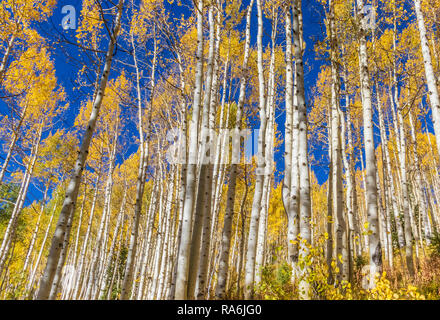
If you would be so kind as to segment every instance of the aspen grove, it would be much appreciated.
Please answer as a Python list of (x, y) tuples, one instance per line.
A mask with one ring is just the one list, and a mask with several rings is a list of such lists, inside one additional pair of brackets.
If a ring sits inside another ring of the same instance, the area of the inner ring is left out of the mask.
[(258, 299), (289, 300), (400, 299), (440, 299), (440, 142), (440, 0), (81, 0), (76, 5), (60, 0), (1, 0), (0, 13), (0, 300), (73, 300)]

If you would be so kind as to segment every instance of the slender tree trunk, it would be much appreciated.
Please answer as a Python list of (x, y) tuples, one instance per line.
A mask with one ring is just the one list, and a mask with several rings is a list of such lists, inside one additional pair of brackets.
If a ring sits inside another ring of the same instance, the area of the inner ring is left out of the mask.
[[(311, 243), (311, 205), (308, 150), (307, 134), (308, 130), (307, 115), (307, 109), (305, 96), (303, 55), (304, 53), (302, 15), (302, 0), (293, 0), (293, 27), (294, 49), (297, 85), (296, 91), (298, 110), (298, 119), (299, 131), (298, 138), (299, 144), (298, 155), (299, 179), (299, 201), (300, 229), (301, 239), (299, 247), (299, 260), (304, 261), (308, 258), (309, 252), (309, 246)], [(308, 267), (304, 267), (300, 272), (301, 280), (299, 285), (300, 299), (309, 299), (309, 284), (306, 279), (308, 271)]]
[(202, 112), (202, 119), (200, 137), (199, 156), (200, 168), (197, 192), (196, 202), (190, 252), (187, 297), (189, 299), (194, 299), (196, 295), (195, 291), (198, 272), (199, 271), (201, 240), (203, 228), (204, 216), (210, 214), (206, 209), (207, 204), (211, 199), (210, 188), (212, 188), (212, 170), (210, 170), (210, 165), (214, 156), (214, 147), (213, 138), (211, 134), (209, 116), (210, 118), (210, 107), (215, 108), (211, 105), (211, 94), (214, 69), (215, 47), (216, 43), (213, 5), (208, 8), (209, 34), (209, 48), (206, 72), (206, 78)]
[[(129, 246), (121, 292), (120, 299), (125, 300), (129, 299), (132, 293), (133, 272), (135, 264), (134, 262), (136, 255), (139, 230), (140, 218), (142, 211), (142, 200), (144, 194), (148, 163), (149, 153), (149, 141), (152, 134), (152, 116), (152, 112), (149, 113), (148, 121), (147, 136), (145, 140), (144, 139), (142, 109), (142, 103), (139, 84), (140, 79), (139, 70), (137, 64), (137, 58), (134, 56), (137, 78), (138, 110), (138, 114), (140, 145), (140, 154), (138, 172), (136, 187), (136, 198), (131, 231), (130, 244)], [(151, 87), (150, 100), (150, 106), (153, 106), (155, 83), (156, 63), (158, 46), (157, 48), (156, 27), (153, 25), (154, 39), (154, 49), (150, 83)], [(135, 47), (133, 43), (133, 48)]]
[(431, 232), (430, 223), (428, 215), (428, 212), (425, 199), (424, 188), (424, 184), (422, 181), (420, 170), (420, 162), (419, 155), (417, 151), (417, 142), (413, 119), (411, 113), (408, 116), (410, 125), (413, 151), (414, 167), (416, 184), (414, 185), (416, 191), (419, 203), (419, 214), (422, 218), (424, 229), (425, 238), (429, 244), (431, 236)]
[[(221, 249), (219, 267), (217, 278), (216, 297), (220, 299), (225, 299), (226, 287), (229, 265), (229, 257), (231, 238), (232, 225), (236, 192), (236, 183), (238, 171), (238, 164), (232, 162), (230, 169), (230, 173), (228, 187), (227, 199), (224, 220), (224, 224), (222, 236)], [(236, 118), (235, 134), (239, 134), (239, 131), (242, 127), (242, 118), (244, 102), (245, 98), (247, 81), (246, 71), (248, 67), (248, 63), (250, 50), (250, 22), (252, 9), (254, 0), (252, 0), (247, 9), (246, 22), (246, 31), (244, 52), (243, 65), (242, 64), (243, 74), (240, 80), (240, 90), (238, 103), (237, 107)], [(233, 151), (237, 152), (237, 149), (233, 147)], [(239, 141), (239, 145), (241, 145), (241, 141)]]
[[(5, 158), (0, 172), (0, 185), (1, 187), (7, 168), (7, 167), (10, 161), (15, 147), (19, 137), (21, 127), (22, 127), (28, 106), (28, 104), (26, 103), (21, 113), (19, 121), (17, 125), (13, 130), (13, 137), (11, 141)], [(0, 80), (0, 84), (1, 86), (1, 82)]]
[[(390, 165), (389, 160), (388, 141), (386, 133), (385, 128), (383, 117), (380, 93), (378, 85), (376, 80), (375, 84), (376, 88), (377, 102), (377, 109), (379, 121), (379, 125), (381, 141), (382, 155), (382, 165), (384, 188), (383, 187), (385, 206), (385, 213), (387, 221), (387, 232), (389, 231), (389, 259), (390, 268), (393, 264), (393, 253), (391, 240), (390, 217), (392, 211), (396, 220), (397, 217), (397, 205), (396, 201), (391, 199), (396, 196), (392, 191), (394, 188)], [(396, 227), (398, 238), (398, 246), (404, 245), (404, 241), (402, 229), (399, 218), (396, 221)]]
[(351, 173), (352, 175), (349, 161), (347, 157), (347, 145), (346, 140), (347, 124), (345, 118), (345, 113), (349, 112), (349, 107), (350, 101), (348, 93), (345, 98), (346, 104), (346, 111), (344, 112), (340, 111), (341, 127), (341, 141), (343, 168), (344, 166), (346, 185), (347, 183), (347, 189), (345, 198), (346, 208), (347, 224), (348, 228), (347, 233), (347, 256), (348, 280), (350, 283), (353, 282), (353, 260), (355, 256), (354, 250), (355, 242), (354, 238), (355, 234), (354, 224), (353, 205), (351, 199), (353, 192), (353, 187)]
[(245, 299), (249, 300), (253, 297), (253, 293), (255, 274), (255, 260), (258, 230), (261, 208), (261, 201), (263, 190), (264, 175), (266, 170), (265, 155), (265, 136), (267, 124), (266, 107), (266, 89), (264, 76), (263, 55), (263, 46), (262, 42), (263, 34), (263, 9), (261, 0), (257, 0), (258, 23), (257, 46), (257, 61), (258, 71), (259, 93), (259, 103), (260, 125), (258, 140), (257, 170), (256, 174), (254, 195), (251, 213), (251, 217), (247, 250), (245, 272)]
[(338, 282), (344, 281), (348, 281), (349, 271), (349, 267), (347, 244), (346, 222), (344, 218), (343, 184), (342, 177), (342, 151), (340, 111), (340, 98), (339, 94), (340, 88), (340, 77), (338, 67), (338, 50), (337, 36), (335, 26), (335, 18), (334, 3), (329, 0), (329, 6), (330, 8), (328, 21), (331, 57), (331, 124), (332, 128), (331, 132), (332, 172), (333, 177), (332, 182), (332, 191), (333, 213), (336, 214), (336, 258), (338, 267), (340, 271), (337, 277)]
[(31, 275), (28, 282), (26, 286), (26, 291), (33, 289), (34, 284), (37, 271), (44, 249), (49, 233), (53, 218), (55, 214), (57, 206), (57, 204), (55, 203), (48, 225), (47, 225), (44, 237), (40, 246), (40, 249), (35, 263), (33, 269), (32, 267)]
[(285, 134), (285, 151), (284, 155), (285, 167), (285, 173), (283, 181), (282, 198), (284, 207), (287, 217), (287, 238), (288, 260), (292, 267), (292, 281), (295, 277), (296, 266), (298, 259), (298, 247), (296, 243), (298, 231), (298, 191), (297, 146), (297, 138), (298, 132), (294, 118), (294, 112), (297, 120), (297, 110), (294, 109), (295, 105), (293, 100), (294, 90), (292, 52), (292, 37), (291, 14), (291, 5), (288, 5), (286, 9), (285, 25), (286, 31), (286, 90), (285, 97), (286, 119), (285, 125), (286, 129)]
[(79, 265), (76, 265), (76, 268), (78, 276), (72, 298), (75, 299), (79, 298), (78, 296), (78, 292), (82, 284), (84, 286), (87, 277), (83, 277), (83, 273), (85, 261), (86, 254), (89, 243), (89, 238), (91, 234), (92, 223), (96, 206), (97, 199), (99, 187), (99, 183), (102, 163), (100, 163), (96, 178), (95, 189), (92, 201), (87, 228), (83, 242), (80, 255)]
[(371, 90), (368, 66), (366, 20), (363, 14), (364, 4), (364, 0), (357, 0), (358, 14), (360, 20), (360, 33), (359, 62), (361, 85), (361, 90), (363, 110), (364, 134), (364, 140), (366, 163), (366, 183), (367, 217), (369, 229), (369, 284), (369, 288), (375, 288), (375, 278), (376, 274), (381, 272), (382, 264), (381, 250), (378, 229), (377, 187), (376, 176), (377, 167), (376, 164), (373, 129), (373, 121), (372, 116), (373, 112), (371, 94)]
[(192, 108), (192, 117), (189, 130), (189, 155), (186, 170), (186, 187), (185, 198), (182, 216), (182, 231), (180, 241), (177, 264), (177, 269), (175, 293), (175, 299), (180, 300), (187, 298), (188, 275), (189, 269), (189, 258), (191, 247), (191, 233), (193, 210), (193, 205), (195, 201), (196, 173), (197, 165), (198, 145), (199, 110), (200, 110), (202, 90), (203, 64), (203, 12), (204, 4), (202, 0), (199, 0), (197, 4), (197, 41), (196, 70), (194, 96)]
[[(1, 87), (4, 80), (7, 69), (7, 66), (9, 58), (12, 52), (12, 48), (13, 48), (16, 37), (15, 34), (12, 34), (8, 42), (5, 53), (0, 63), (0, 87)], [(20, 16), (18, 23), (19, 26), (21, 19), (21, 17)]]
[[(421, 0), (414, 0), (414, 3), (419, 31), (421, 46), (423, 56), (425, 73), (429, 94), (430, 101), (432, 113), (432, 120), (436, 138), (437, 141), (440, 141), (440, 101), (437, 84), (432, 64), (432, 60), (428, 42), (426, 29), (423, 15), (421, 7)], [(437, 143), (438, 153), (440, 156), (440, 143)]]
[(405, 136), (403, 118), (401, 112), (397, 106), (397, 114), (399, 123), (400, 133), (400, 149), (399, 158), (401, 176), (403, 204), (404, 230), (406, 246), (405, 247), (406, 263), (410, 277), (414, 276), (415, 270), (414, 271), (413, 251), (413, 246), (412, 242), (413, 238), (412, 226), (413, 224), (411, 220), (410, 213), (410, 208), (408, 186), (406, 167), (406, 151)]
[[(197, 279), (196, 296), (197, 299), (204, 299), (206, 292), (206, 287), (208, 272), (211, 241), (211, 230), (213, 206), (212, 200), (213, 194), (213, 189), (215, 192), (216, 182), (214, 179), (214, 174), (215, 170), (212, 162), (218, 159), (218, 149), (217, 151), (218, 142), (210, 138), (210, 162), (207, 169), (208, 183), (203, 206), (203, 230)], [(210, 132), (213, 132), (215, 125), (215, 119), (217, 112), (217, 102), (219, 86), (218, 75), (219, 77), (219, 66), (220, 32), (221, 30), (220, 11), (217, 15), (215, 38), (214, 61), (212, 84), (211, 88), (209, 108), (209, 126)], [(214, 22), (210, 22), (210, 26), (214, 27)]]
[(60, 259), (57, 266), (56, 273), (54, 277), (52, 286), (51, 291), (49, 296), (49, 300), (56, 300), (60, 288), (59, 287), (61, 282), (63, 266), (64, 266), (67, 257), (68, 251), (68, 247), (71, 229), (72, 229), (73, 218), (74, 214), (72, 206), (72, 211), (69, 216), (68, 218), (66, 231), (63, 243), (63, 247), (61, 252)]
[(44, 124), (42, 120), (39, 125), (38, 131), (34, 140), (34, 145), (31, 150), (32, 150), (27, 164), (25, 170), (22, 182), (20, 186), (19, 192), (5, 232), (0, 250), (0, 275), (3, 273), (6, 260), (9, 255), (10, 251), (11, 245), (16, 234), (17, 224), (21, 214), (28, 191), (30, 180), (32, 177), (38, 155), (42, 135)]
[(48, 188), (48, 184), (45, 189), (44, 195), (42, 200), (40, 212), (39, 213), (37, 222), (33, 233), (32, 236), (31, 242), (30, 242), (23, 267), (23, 272), (26, 272), (28, 266), (30, 262), (31, 256), (36, 240), (39, 230), (41, 218), (43, 215), (46, 205)]
[(90, 144), (92, 138), (107, 85), (109, 76), (118, 34), (121, 26), (121, 19), (124, 0), (119, 0), (117, 7), (118, 12), (116, 18), (114, 30), (111, 37), (106, 57), (106, 60), (98, 91), (93, 103), (93, 107), (82, 143), (75, 166), (74, 173), (72, 178), (66, 191), (66, 196), (59, 217), (56, 230), (52, 240), (51, 249), (50, 249), (44, 274), (40, 282), (40, 288), (37, 297), (38, 300), (45, 300), (49, 298), (50, 290), (52, 286), (64, 241), (64, 236), (67, 231), (68, 220), (70, 213), (74, 210), (76, 203), (80, 184), (85, 162), (87, 158)]

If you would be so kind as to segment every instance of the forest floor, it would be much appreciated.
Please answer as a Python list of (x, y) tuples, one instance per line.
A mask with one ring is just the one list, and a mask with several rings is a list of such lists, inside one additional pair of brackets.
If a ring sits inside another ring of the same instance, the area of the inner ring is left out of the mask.
[[(425, 247), (421, 247), (419, 251), (419, 258), (414, 260), (415, 274), (410, 276), (406, 268), (402, 263), (405, 258), (404, 252), (396, 252), (392, 267), (387, 261), (383, 266), (381, 276), (376, 278), (376, 288), (371, 290), (364, 289), (364, 282), (366, 278), (365, 272), (368, 262), (367, 257), (361, 256), (354, 259), (351, 282), (345, 281), (330, 280), (329, 273), (323, 256), (317, 255), (307, 281), (310, 285), (311, 299), (316, 300), (440, 300), (440, 241)], [(261, 281), (257, 288), (256, 298), (266, 300), (295, 300), (299, 298), (297, 281), (292, 281), (292, 268), (285, 262), (275, 262), (264, 267), (261, 274)], [(336, 274), (338, 270), (335, 262), (332, 263), (333, 274)], [(235, 294), (230, 294), (230, 298), (241, 298)]]

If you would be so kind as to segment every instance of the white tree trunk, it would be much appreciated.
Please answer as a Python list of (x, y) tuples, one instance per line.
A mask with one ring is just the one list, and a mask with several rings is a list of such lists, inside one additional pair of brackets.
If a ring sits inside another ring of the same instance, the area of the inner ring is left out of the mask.
[(346, 222), (344, 218), (343, 184), (342, 177), (342, 147), (340, 111), (340, 98), (339, 94), (340, 86), (340, 76), (338, 70), (338, 47), (336, 30), (335, 25), (335, 10), (333, 1), (329, 0), (328, 34), (330, 43), (331, 77), (331, 124), (332, 128), (331, 133), (331, 153), (332, 173), (333, 177), (332, 182), (332, 192), (333, 212), (336, 216), (336, 259), (339, 270), (337, 277), (338, 282), (344, 281), (348, 281), (349, 266), (347, 244)]
[(108, 81), (109, 76), (118, 34), (121, 26), (121, 19), (124, 0), (119, 0), (117, 7), (118, 10), (115, 23), (115, 27), (110, 40), (103, 72), (100, 81), (99, 88), (93, 103), (93, 107), (76, 162), (73, 176), (66, 191), (66, 197), (60, 213), (55, 233), (53, 237), (45, 270), (40, 282), (40, 286), (37, 297), (38, 300), (44, 300), (48, 299), (53, 280), (55, 275), (60, 256), (66, 230), (68, 217), (76, 204), (78, 193), (85, 162), (87, 158), (90, 144), (96, 124)]
[[(437, 141), (440, 141), (440, 101), (437, 84), (432, 64), (432, 60), (428, 42), (426, 29), (423, 14), (421, 8), (421, 0), (414, 0), (414, 4), (415, 8), (418, 26), (422, 51), (424, 63), (425, 74), (427, 82), (432, 113), (432, 120), (436, 138)], [(437, 143), (438, 153), (440, 156), (440, 143)]]
[(189, 299), (193, 299), (197, 296), (195, 291), (200, 261), (200, 254), (203, 225), (205, 220), (205, 216), (211, 214), (207, 210), (208, 203), (211, 199), (212, 181), (212, 160), (215, 156), (214, 151), (215, 151), (213, 138), (210, 133), (210, 120), (211, 108), (215, 109), (211, 104), (211, 99), (214, 69), (216, 40), (215, 32), (214, 11), (214, 7), (210, 6), (208, 10), (209, 32), (209, 48), (206, 72), (206, 78), (203, 101), (201, 129), (199, 143), (201, 143), (199, 147), (199, 162), (201, 165), (199, 175), (196, 204), (192, 234), (189, 267), (187, 297)]
[[(298, 140), (299, 145), (298, 152), (299, 184), (299, 200), (300, 227), (301, 241), (299, 247), (299, 259), (304, 261), (308, 257), (309, 253), (308, 245), (311, 245), (311, 204), (308, 153), (307, 131), (308, 133), (307, 114), (307, 109), (305, 97), (303, 56), (304, 52), (303, 41), (302, 12), (302, 1), (298, 0), (293, 0), (293, 31), (294, 45), (295, 65), (297, 86), (296, 89), (296, 96), (298, 108), (298, 123), (299, 127)], [(302, 279), (299, 285), (300, 299), (309, 299), (309, 284), (305, 279), (308, 271), (307, 267), (300, 270)]]
[(246, 258), (245, 273), (245, 299), (249, 300), (253, 297), (253, 293), (255, 274), (255, 260), (258, 230), (261, 208), (261, 202), (263, 190), (264, 176), (266, 168), (265, 157), (265, 136), (267, 124), (266, 107), (266, 88), (264, 76), (263, 55), (263, 45), (262, 41), (263, 35), (263, 8), (261, 0), (257, 0), (258, 23), (257, 46), (257, 61), (258, 71), (259, 93), (259, 104), (260, 126), (258, 141), (257, 172), (256, 172), (254, 196), (252, 207)]
[(369, 288), (375, 288), (375, 278), (376, 274), (381, 272), (382, 262), (380, 243), (378, 231), (377, 185), (376, 178), (377, 167), (376, 162), (373, 129), (373, 122), (372, 115), (373, 113), (368, 65), (367, 45), (366, 20), (362, 13), (364, 9), (364, 0), (357, 0), (358, 13), (361, 21), (359, 30), (360, 34), (359, 61), (361, 88), (363, 111), (364, 133), (364, 139), (366, 166), (366, 191), (367, 217), (370, 234), (368, 238), (369, 246)]
[(2, 274), (5, 266), (6, 261), (9, 255), (12, 242), (15, 235), (17, 226), (18, 220), (21, 214), (28, 191), (30, 180), (32, 177), (39, 149), (44, 125), (42, 120), (39, 125), (38, 131), (34, 140), (34, 146), (32, 147), (28, 162), (26, 166), (25, 165), (25, 170), (16, 201), (4, 235), (0, 249), (0, 275)]
[(50, 219), (48, 225), (47, 225), (44, 237), (40, 246), (40, 249), (35, 263), (30, 274), (30, 277), (26, 286), (27, 291), (33, 288), (33, 284), (34, 284), (37, 271), (40, 262), (44, 249), (49, 233), (53, 218), (55, 214), (57, 206), (56, 202), (52, 211)]
[[(236, 192), (236, 182), (238, 171), (238, 164), (233, 163), (230, 168), (230, 174), (228, 186), (227, 200), (226, 205), (223, 230), (221, 244), (221, 249), (219, 267), (217, 278), (216, 297), (220, 299), (225, 299), (226, 287), (229, 265), (229, 257), (231, 238), (232, 225)], [(241, 129), (242, 125), (242, 119), (245, 96), (245, 91), (247, 83), (246, 71), (248, 67), (248, 63), (250, 50), (250, 26), (251, 14), (254, 0), (251, 0), (247, 10), (246, 18), (245, 41), (243, 63), (242, 67), (243, 71), (243, 75), (240, 79), (240, 89), (236, 115), (236, 124), (235, 128), (237, 131)]]
[(180, 240), (180, 244), (177, 261), (177, 268), (175, 294), (175, 299), (179, 300), (186, 299), (187, 295), (187, 291), (189, 264), (189, 257), (191, 245), (191, 232), (194, 200), (195, 196), (196, 174), (196, 167), (198, 152), (198, 139), (199, 113), (201, 102), (202, 88), (203, 66), (203, 9), (204, 5), (202, 0), (199, 0), (196, 7), (197, 17), (197, 41), (196, 70), (194, 96), (192, 108), (192, 116), (189, 129), (189, 153), (188, 162), (186, 168), (183, 172), (186, 176), (186, 187), (185, 198), (182, 216), (182, 228)]

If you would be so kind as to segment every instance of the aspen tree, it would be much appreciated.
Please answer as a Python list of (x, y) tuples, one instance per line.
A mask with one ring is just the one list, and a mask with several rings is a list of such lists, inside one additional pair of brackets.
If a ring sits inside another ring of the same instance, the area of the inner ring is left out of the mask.
[(270, 197), (270, 193), (271, 174), (273, 170), (270, 157), (274, 148), (273, 143), (275, 138), (274, 129), (275, 96), (275, 90), (276, 86), (275, 81), (275, 44), (277, 33), (278, 17), (277, 6), (275, 2), (269, 9), (272, 26), (271, 41), (272, 45), (269, 66), (269, 74), (267, 84), (266, 114), (267, 124), (265, 136), (265, 171), (263, 183), (263, 192), (261, 200), (261, 207), (256, 248), (255, 264), (254, 269), (255, 278), (254, 282), (258, 284), (261, 280), (261, 268), (264, 263), (264, 249), (266, 240), (267, 218), (269, 208), (267, 204)]
[(30, 244), (26, 254), (25, 262), (23, 267), (23, 271), (26, 272), (28, 266), (30, 261), (30, 256), (32, 253), (36, 240), (40, 225), (41, 219), (42, 216), (46, 206), (47, 196), (48, 186), (47, 186), (44, 192), (41, 208), (38, 217), (34, 232), (33, 232)]
[[(425, 75), (427, 83), (432, 113), (432, 120), (435, 134), (437, 141), (440, 141), (440, 100), (438, 90), (438, 81), (436, 80), (432, 64), (432, 60), (428, 42), (427, 35), (423, 13), (421, 7), (421, 0), (414, 0), (414, 4), (416, 15), (420, 39), (420, 44), (423, 57), (424, 67), (425, 71)], [(440, 155), (440, 143), (437, 143), (438, 152)]]
[(257, 36), (257, 54), (259, 102), (260, 128), (258, 138), (258, 146), (257, 169), (253, 202), (252, 207), (246, 258), (245, 273), (245, 299), (251, 299), (253, 295), (253, 291), (255, 276), (255, 258), (259, 223), (261, 208), (261, 201), (263, 190), (264, 175), (266, 170), (265, 155), (266, 130), (267, 126), (266, 105), (267, 96), (266, 87), (264, 76), (262, 39), (263, 35), (263, 9), (261, 0), (257, 0), (258, 31)]
[[(308, 130), (307, 117), (307, 110), (304, 83), (304, 69), (303, 60), (304, 48), (303, 37), (302, 14), (302, 1), (296, 0), (293, 3), (293, 18), (292, 22), (293, 30), (296, 86), (295, 90), (296, 100), (298, 107), (298, 128), (299, 126), (298, 141), (299, 145), (298, 150), (299, 186), (299, 200), (300, 228), (301, 240), (299, 246), (299, 259), (305, 261), (309, 253), (309, 248), (311, 241), (311, 208), (310, 185), (309, 174), (307, 134)], [(300, 298), (304, 299), (309, 299), (309, 285), (305, 278), (307, 271), (307, 267), (303, 267), (300, 271), (302, 279), (299, 285)]]
[[(18, 98), (16, 102), (8, 102), (8, 104), (16, 105), (11, 107), (18, 110), (13, 113), (18, 113), (18, 118), (15, 123), (11, 124), (12, 137), (9, 144), (7, 154), (2, 165), (0, 173), (0, 186), (2, 183), (10, 161), (13, 159), (17, 143), (25, 137), (27, 132), (26, 128), (34, 122), (40, 120), (34, 118), (42, 114), (41, 111), (45, 110), (50, 117), (54, 118), (58, 112), (55, 111), (47, 101), (53, 101), (55, 97), (61, 101), (63, 93), (60, 89), (56, 92), (57, 81), (55, 75), (55, 70), (54, 65), (50, 60), (49, 52), (44, 48), (33, 46), (24, 51), (15, 61), (11, 62), (6, 78), (3, 84), (6, 93)], [(46, 126), (51, 126), (50, 121), (46, 121)], [(18, 76), (18, 74), (24, 74), (24, 76)]]
[[(120, 299), (124, 300), (128, 299), (132, 292), (131, 290), (133, 278), (134, 258), (136, 256), (140, 217), (142, 209), (142, 198), (144, 193), (148, 162), (149, 152), (149, 138), (152, 133), (151, 130), (151, 109), (149, 115), (146, 141), (144, 141), (144, 134), (142, 124), (142, 109), (139, 85), (139, 72), (137, 64), (136, 51), (134, 51), (134, 58), (136, 70), (137, 84), (138, 114), (140, 145), (140, 154), (137, 180), (136, 187), (136, 198), (130, 243), (122, 287), (122, 290)], [(154, 89), (156, 84), (155, 80), (157, 51), (156, 29), (153, 25), (154, 49), (150, 83), (151, 87), (150, 102), (151, 107), (153, 103)], [(133, 35), (131, 35), (131, 40), (134, 49), (133, 39)]]
[(46, 21), (51, 14), (56, 5), (56, 0), (47, 0), (49, 1), (40, 0), (31, 1), (22, 0), (16, 1), (3, 1), (0, 6), (0, 11), (2, 16), (1, 23), (4, 26), (0, 32), (0, 39), (6, 39), (6, 47), (3, 55), (0, 60), (0, 88), (7, 77), (7, 72), (11, 65), (11, 61), (16, 50), (21, 47), (15, 45), (21, 40), (25, 40), (28, 44), (37, 45), (41, 38), (36, 31), (31, 28), (32, 23)]
[(29, 290), (33, 287), (37, 270), (38, 267), (42, 256), (43, 252), (49, 233), (53, 218), (56, 211), (57, 205), (58, 204), (55, 204), (52, 210), (51, 216), (47, 226), (45, 232), (40, 248), (37, 258), (33, 267), (30, 274), (30, 278), (28, 280), (26, 287), (27, 290)]
[(196, 203), (193, 220), (194, 218), (192, 233), (189, 267), (187, 295), (187, 299), (194, 299), (197, 278), (198, 268), (200, 261), (200, 251), (202, 234), (203, 228), (204, 216), (208, 214), (206, 208), (211, 196), (209, 191), (212, 185), (212, 171), (209, 164), (212, 158), (214, 149), (213, 139), (210, 135), (210, 123), (209, 119), (210, 113), (210, 108), (215, 108), (211, 104), (211, 98), (214, 68), (214, 62), (216, 42), (213, 6), (211, 5), (208, 9), (209, 35), (209, 50), (207, 59), (205, 87), (204, 92), (202, 106), (202, 120), (200, 126), (199, 145), (198, 149), (200, 153), (198, 161), (200, 164), (198, 184), (196, 196)]
[(332, 191), (333, 213), (336, 214), (337, 221), (336, 228), (336, 259), (340, 272), (337, 277), (339, 282), (348, 280), (348, 260), (347, 241), (346, 224), (343, 213), (344, 207), (343, 196), (342, 173), (342, 153), (340, 109), (340, 99), (339, 95), (340, 87), (340, 79), (338, 67), (337, 37), (335, 23), (335, 3), (330, 0), (329, 3), (328, 30), (330, 46), (331, 74), (332, 81), (331, 86), (331, 124), (332, 128), (331, 133), (331, 144), (332, 182)]
[[(355, 241), (354, 239), (355, 235), (355, 222), (353, 212), (353, 205), (351, 201), (353, 190), (352, 177), (349, 176), (350, 172), (350, 166), (349, 162), (347, 158), (347, 144), (345, 140), (347, 128), (347, 125), (345, 117), (345, 113), (340, 110), (339, 115), (341, 122), (341, 137), (343, 137), (341, 140), (342, 160), (343, 166), (345, 173), (347, 188), (345, 200), (346, 207), (347, 213), (347, 236), (346, 241), (347, 249), (347, 265), (345, 266), (348, 273), (348, 281), (351, 282), (353, 281), (353, 260), (355, 256), (355, 249), (354, 251)], [(346, 109), (350, 102), (349, 96), (346, 96)]]
[(420, 172), (420, 164), (419, 155), (417, 151), (417, 141), (415, 131), (414, 123), (411, 112), (408, 116), (409, 119), (412, 144), (413, 157), (414, 161), (416, 186), (415, 188), (418, 196), (419, 206), (419, 213), (422, 217), (426, 242), (429, 243), (431, 237), (430, 220), (429, 222), (428, 212), (425, 200), (424, 186)]
[(292, 266), (292, 277), (296, 276), (295, 275), (296, 264), (298, 259), (298, 249), (296, 244), (298, 229), (298, 207), (297, 203), (298, 199), (297, 192), (298, 173), (297, 166), (297, 151), (294, 147), (294, 142), (298, 140), (294, 136), (297, 132), (294, 119), (294, 108), (293, 91), (294, 85), (293, 80), (292, 41), (291, 6), (287, 4), (286, 9), (285, 23), (286, 33), (286, 83), (285, 104), (286, 112), (285, 151), (284, 155), (285, 163), (285, 172), (283, 182), (282, 196), (283, 203), (287, 216), (287, 238), (288, 256), (289, 262)]
[(5, 266), (6, 260), (9, 255), (15, 234), (18, 220), (24, 205), (24, 203), (28, 190), (31, 176), (32, 176), (38, 154), (38, 152), (40, 145), (43, 127), (43, 121), (40, 121), (38, 132), (33, 142), (35, 144), (32, 150), (31, 156), (27, 165), (25, 168), (25, 172), (20, 188), (18, 197), (14, 205), (14, 208), (5, 233), (3, 238), (2, 243), (0, 250), (0, 275), (2, 274)]
[[(212, 199), (216, 195), (212, 192), (216, 190), (217, 181), (214, 180), (216, 171), (215, 166), (212, 162), (217, 160), (219, 151), (217, 148), (219, 145), (219, 141), (215, 141), (214, 136), (208, 140), (211, 142), (210, 155), (210, 161), (208, 165), (207, 181), (208, 183), (206, 192), (204, 196), (203, 215), (203, 231), (200, 252), (200, 257), (197, 280), (196, 295), (197, 299), (204, 299), (206, 292), (206, 286), (208, 273), (211, 242), (211, 236), (212, 214), (214, 206), (212, 204)], [(218, 92), (220, 88), (219, 75), (220, 44), (221, 40), (221, 13), (218, 11), (216, 19), (214, 58), (214, 62), (209, 106), (209, 129), (213, 132), (215, 125), (215, 117), (217, 113), (217, 108)], [(211, 22), (210, 26), (215, 24)], [(218, 3), (221, 9), (220, 3)]]
[[(218, 299), (225, 299), (226, 284), (229, 266), (229, 257), (231, 237), (232, 225), (235, 199), (236, 195), (236, 182), (238, 171), (238, 164), (233, 163), (230, 168), (230, 172), (227, 197), (226, 209), (225, 213), (221, 247), (220, 260), (216, 290), (216, 295)], [(237, 106), (235, 131), (236, 135), (242, 128), (243, 106), (244, 106), (247, 81), (247, 73), (250, 50), (250, 40), (251, 16), (254, 0), (251, 0), (246, 12), (246, 22), (244, 51), (242, 70), (242, 75), (240, 79), (240, 89), (239, 98)]]
[(186, 188), (184, 206), (182, 216), (182, 228), (180, 240), (180, 244), (177, 263), (177, 269), (175, 295), (175, 300), (181, 300), (187, 298), (187, 292), (189, 265), (189, 256), (191, 248), (191, 228), (193, 212), (193, 205), (195, 201), (195, 181), (197, 165), (198, 142), (199, 112), (201, 103), (203, 68), (203, 14), (204, 4), (202, 0), (199, 0), (195, 9), (197, 17), (197, 40), (196, 69), (194, 95), (192, 107), (192, 116), (189, 128), (189, 149), (188, 147), (189, 154), (186, 172)]
[(369, 288), (375, 288), (375, 278), (376, 274), (381, 272), (382, 262), (381, 250), (378, 231), (377, 187), (376, 176), (377, 167), (374, 149), (372, 112), (373, 113), (368, 63), (367, 42), (367, 35), (366, 22), (364, 10), (364, 0), (357, 0), (357, 13), (359, 21), (359, 63), (363, 111), (364, 133), (364, 138), (366, 170), (366, 193), (367, 215), (369, 235), (368, 237), (369, 247)]
[[(40, 156), (40, 152), (42, 141), (44, 131), (51, 128), (53, 124), (52, 120), (65, 108), (57, 105), (64, 99), (64, 93), (62, 89), (55, 90), (57, 86), (53, 64), (49, 60), (47, 53), (45, 50), (36, 54), (43, 59), (37, 63), (31, 63), (31, 66), (24, 66), (37, 78), (32, 83), (31, 91), (25, 97), (26, 103), (29, 107), (29, 117), (26, 126), (27, 131), (33, 138), (24, 141), (23, 146), (30, 149), (30, 155), (24, 158), (24, 168), (23, 177), (20, 184), (20, 188), (4, 235), (0, 249), (0, 274), (2, 273), (11, 248), (13, 244), (19, 219), (21, 215), (28, 192), (30, 181), (33, 176), (37, 161)], [(18, 88), (22, 85), (21, 80), (17, 85)], [(35, 95), (37, 92), (41, 92), (41, 96)], [(44, 75), (46, 77), (45, 82), (43, 79)], [(42, 74), (37, 76), (40, 72)]]
[[(79, 260), (76, 266), (76, 270), (78, 270), (78, 275), (77, 281), (74, 287), (74, 290), (72, 295), (73, 299), (78, 299), (77, 295), (80, 288), (82, 279), (85, 262), (86, 253), (89, 243), (89, 239), (91, 232), (92, 224), (95, 211), (98, 194), (99, 188), (100, 174), (102, 167), (102, 163), (100, 163), (96, 178), (95, 189), (92, 201), (87, 228), (83, 242), (80, 254)], [(85, 282), (85, 275), (84, 277), (83, 285)]]
[(84, 164), (86, 160), (90, 143), (92, 137), (107, 84), (113, 57), (113, 52), (117, 41), (117, 37), (121, 26), (121, 19), (124, 0), (119, 0), (117, 7), (117, 12), (115, 28), (111, 35), (104, 68), (99, 87), (94, 103), (88, 126), (82, 142), (81, 148), (76, 162), (74, 175), (66, 191), (66, 198), (63, 204), (59, 217), (56, 230), (53, 238), (44, 274), (40, 282), (40, 288), (38, 292), (37, 299), (44, 300), (48, 298), (50, 293), (50, 289), (56, 272), (56, 267), (58, 263), (62, 246), (59, 246), (63, 241), (65, 231), (67, 227), (68, 217), (72, 210), (75, 206), (76, 202)]

